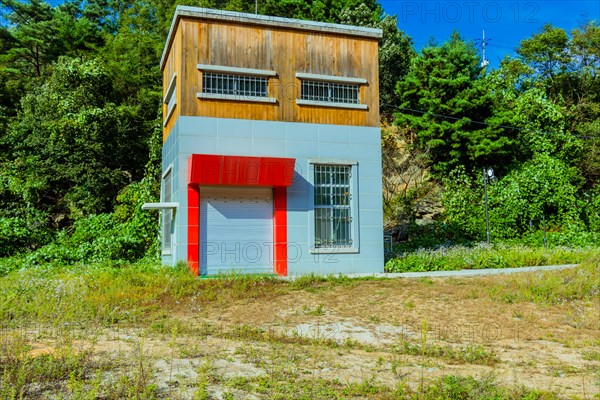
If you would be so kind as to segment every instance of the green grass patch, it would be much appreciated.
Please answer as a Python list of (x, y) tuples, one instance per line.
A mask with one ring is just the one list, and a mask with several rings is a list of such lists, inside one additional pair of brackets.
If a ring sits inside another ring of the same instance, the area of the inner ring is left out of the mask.
[(277, 296), (285, 282), (269, 276), (224, 276), (220, 279), (200, 280), (190, 274), (186, 266), (169, 267), (154, 263), (137, 263), (123, 266), (115, 266), (108, 264), (77, 265), (60, 267), (46, 266), (20, 269), (0, 278), (0, 319), (6, 324), (36, 323), (55, 324), (75, 321), (79, 323), (95, 322), (105, 326), (117, 323), (141, 323), (146, 325), (167, 316), (168, 311), (176, 304), (186, 303), (199, 309), (210, 302), (228, 302), (241, 299), (255, 299), (267, 296)]
[(496, 354), (492, 351), (480, 345), (468, 345), (455, 348), (450, 346), (442, 346), (431, 344), (420, 345), (410, 343), (405, 341), (402, 345), (394, 349), (397, 354), (406, 354), (418, 356), (441, 358), (453, 363), (462, 364), (466, 364), (487, 365), (491, 366), (496, 364), (499, 360)]
[(577, 264), (600, 254), (599, 248), (576, 248), (556, 247), (551, 249), (535, 248), (520, 246), (509, 246), (501, 244), (494, 245), (480, 244), (473, 247), (460, 246), (442, 247), (434, 250), (423, 249), (405, 253), (396, 256), (388, 261), (385, 266), (386, 272), (409, 272), (442, 271), (469, 269), (511, 268), (530, 266), (537, 266), (567, 264)]
[(590, 350), (582, 352), (582, 356), (585, 360), (590, 361), (595, 361), (600, 362), (600, 350)]
[(560, 397), (554, 393), (529, 389), (524, 387), (517, 387), (509, 388), (498, 386), (492, 378), (488, 378), (476, 379), (472, 377), (459, 377), (450, 375), (443, 377), (429, 385), (421, 388), (419, 395), (411, 394), (408, 393), (398, 398), (415, 399), (438, 399), (442, 400), (465, 399), (494, 399), (517, 400), (558, 400)]
[(495, 300), (507, 303), (511, 303), (523, 301), (545, 304), (558, 304), (573, 301), (600, 301), (600, 255), (596, 254), (575, 268), (556, 271), (537, 272), (533, 274), (506, 277), (487, 288), (489, 296)]
[(492, 377), (477, 378), (448, 375), (422, 384), (417, 387), (409, 385), (403, 380), (394, 386), (383, 385), (376, 376), (361, 381), (344, 383), (337, 380), (330, 380), (319, 378), (307, 379), (286, 371), (289, 373), (277, 373), (272, 375), (253, 378), (244, 378), (240, 377), (224, 382), (229, 387), (249, 393), (260, 394), (273, 399), (286, 399), (290, 398), (311, 400), (320, 399), (387, 399), (410, 400), (448, 400), (465, 399), (482, 400), (486, 399), (519, 400), (557, 400), (561, 397), (553, 393), (529, 389), (521, 386), (507, 387), (499, 385)]

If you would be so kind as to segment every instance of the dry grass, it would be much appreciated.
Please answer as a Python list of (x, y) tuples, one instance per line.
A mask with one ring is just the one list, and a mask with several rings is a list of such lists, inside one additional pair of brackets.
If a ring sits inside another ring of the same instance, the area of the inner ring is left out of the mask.
[(568, 398), (595, 399), (600, 391), (600, 338), (599, 261), (595, 258), (573, 270), (466, 279), (377, 280), (307, 277), (290, 283), (267, 277), (231, 277), (195, 280), (184, 271), (139, 265), (120, 269), (104, 268), (16, 272), (0, 279), (0, 316), (3, 323), (0, 357), (0, 398), (41, 398), (56, 397), (73, 399), (170, 398), (413, 398), (417, 399), (438, 398)]

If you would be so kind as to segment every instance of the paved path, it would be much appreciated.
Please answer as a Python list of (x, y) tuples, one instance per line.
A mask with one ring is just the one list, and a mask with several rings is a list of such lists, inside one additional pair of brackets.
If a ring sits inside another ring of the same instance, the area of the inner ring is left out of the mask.
[[(497, 275), (539, 271), (545, 271), (558, 270), (576, 267), (579, 264), (568, 264), (564, 265), (539, 266), (529, 267), (510, 268), (488, 269), (478, 269), (451, 271), (412, 272), (398, 273), (361, 274), (352, 274), (344, 275), (345, 277), (354, 278), (370, 277), (377, 278), (411, 278), (434, 277), (465, 277), (476, 276)], [(291, 276), (287, 279), (294, 279), (295, 277)]]

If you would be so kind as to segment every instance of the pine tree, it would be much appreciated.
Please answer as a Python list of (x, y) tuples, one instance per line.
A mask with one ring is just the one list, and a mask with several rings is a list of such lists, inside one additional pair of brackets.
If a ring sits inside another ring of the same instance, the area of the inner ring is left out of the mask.
[(449, 41), (440, 46), (430, 43), (417, 57), (413, 58), (406, 78), (398, 83), (397, 91), (401, 104), (396, 115), (396, 124), (402, 127), (408, 127), (416, 132), (416, 146), (429, 152), (435, 172), (441, 177), (462, 164), (469, 170), (484, 165), (495, 165), (503, 159), (510, 158), (514, 142), (500, 126), (503, 116), (494, 113), (492, 94), (484, 81), (485, 71), (479, 65), (479, 58), (473, 45), (467, 43), (455, 32)]

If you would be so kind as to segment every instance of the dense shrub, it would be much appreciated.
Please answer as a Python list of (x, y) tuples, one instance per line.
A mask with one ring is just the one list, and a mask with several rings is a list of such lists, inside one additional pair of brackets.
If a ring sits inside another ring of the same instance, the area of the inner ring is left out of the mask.
[(557, 230), (578, 232), (584, 230), (584, 223), (580, 218), (578, 204), (578, 192), (582, 183), (581, 177), (576, 169), (555, 158), (544, 155), (537, 155), (532, 160), (525, 163), (519, 168), (513, 171), (495, 185), (489, 188), (490, 198), (490, 220), (493, 234), (497, 237), (510, 238), (521, 235), (529, 230), (532, 222), (538, 224), (544, 218), (550, 224), (555, 226)]
[(401, 254), (425, 248), (432, 249), (456, 245), (470, 245), (471, 241), (458, 226), (454, 224), (435, 221), (424, 225), (412, 224), (407, 227), (407, 240), (399, 242), (394, 246), (394, 253)]
[(444, 207), (443, 219), (449, 224), (451, 224), (459, 230), (467, 238), (475, 240), (485, 238), (485, 222), (482, 181), (481, 183), (468, 174), (464, 167), (459, 167), (452, 171), (449, 175), (447, 179), (443, 181), (444, 185), (444, 190), (442, 198), (442, 202)]
[(595, 233), (600, 234), (600, 185), (596, 185), (593, 189), (585, 193), (583, 197), (580, 202), (581, 207), (580, 207), (583, 211), (583, 218), (590, 231)]
[(155, 181), (148, 177), (141, 181), (127, 186), (119, 195), (117, 199), (119, 203), (114, 213), (94, 215), (77, 220), (69, 231), (65, 230), (60, 231), (53, 242), (27, 254), (11, 258), (0, 259), (0, 275), (21, 267), (45, 264), (61, 265), (82, 262), (88, 262), (93, 263), (111, 261), (118, 263), (134, 261), (148, 255), (152, 256), (157, 254), (158, 244), (158, 214), (141, 210), (141, 206), (144, 202), (153, 201), (155, 190)]
[(32, 250), (50, 241), (52, 236), (48, 229), (46, 228), (37, 221), (29, 221), (25, 218), (17, 217), (12, 218), (0, 217), (0, 257), (7, 257), (22, 252)]

